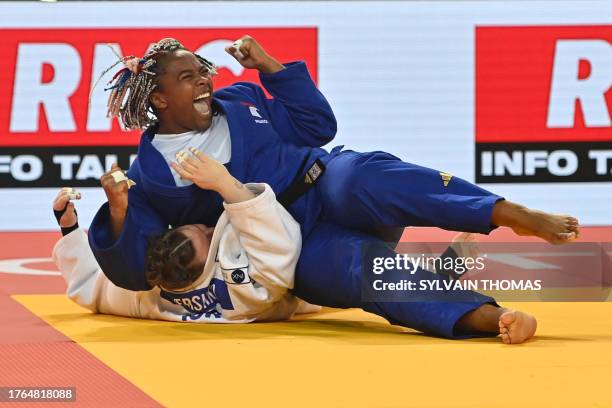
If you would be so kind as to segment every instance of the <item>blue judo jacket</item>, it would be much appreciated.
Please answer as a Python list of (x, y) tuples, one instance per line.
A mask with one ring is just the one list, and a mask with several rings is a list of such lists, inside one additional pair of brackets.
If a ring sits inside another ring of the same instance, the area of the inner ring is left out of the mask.
[[(291, 183), (299, 171), (304, 171), (318, 158), (325, 164), (332, 156), (319, 147), (333, 140), (336, 132), (336, 121), (331, 107), (311, 79), (303, 62), (286, 64), (286, 69), (273, 74), (260, 74), (260, 81), (274, 98), (269, 100), (257, 84), (240, 82), (213, 93), (213, 108), (226, 114), (231, 136), (231, 158), (228, 171), (241, 182), (266, 182), (278, 195)], [(112, 239), (108, 203), (104, 204), (96, 214), (89, 230), (89, 243), (102, 270), (115, 285), (131, 290), (151, 290), (144, 276), (144, 263), (149, 237), (163, 232), (169, 227), (195, 223), (214, 226), (223, 210), (222, 199), (218, 193), (201, 189), (194, 185), (177, 187), (167, 163), (151, 142), (157, 129), (153, 127), (142, 133), (137, 158), (128, 169), (128, 177), (136, 182), (136, 186), (130, 189), (128, 195), (129, 205), (126, 219), (118, 240)], [(303, 234), (308, 234), (321, 210), (313, 188), (292, 204), (288, 210), (301, 225)]]

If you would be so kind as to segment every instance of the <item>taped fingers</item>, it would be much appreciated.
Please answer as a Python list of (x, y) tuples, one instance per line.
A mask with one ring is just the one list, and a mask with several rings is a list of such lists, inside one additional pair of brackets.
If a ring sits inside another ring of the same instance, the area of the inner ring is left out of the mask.
[(197, 157), (190, 156), (184, 151), (179, 152), (176, 156), (178, 163), (188, 171), (192, 173), (197, 169), (200, 162)]
[(241, 48), (243, 47), (243, 40), (239, 39), (232, 44), (233, 52), (236, 57), (240, 59), (244, 59), (248, 53), (245, 49)]
[(76, 190), (77, 189), (71, 188), (67, 188), (64, 194), (67, 196), (68, 200), (80, 200), (81, 198), (81, 193)]
[(73, 188), (65, 187), (60, 190), (53, 203), (53, 207), (54, 211), (57, 210), (61, 211), (62, 209), (65, 210), (67, 203), (71, 200), (77, 200), (81, 199), (81, 193), (77, 191)]
[[(76, 217), (77, 213), (74, 205), (69, 201), (76, 199), (81, 199), (81, 193), (77, 191), (73, 188), (62, 188), (59, 193), (55, 201), (54, 200), (53, 212), (57, 222), (60, 226), (60, 220), (68, 210), (74, 211)], [(68, 230), (65, 235), (78, 227), (78, 223), (76, 221), (74, 226), (65, 229)], [(62, 233), (64, 233), (64, 228), (62, 228)]]
[(199, 150), (193, 147), (190, 147), (189, 150), (196, 158), (202, 162), (203, 162), (208, 159), (208, 156)]
[(128, 189), (136, 185), (136, 183), (132, 180), (128, 178), (127, 179), (126, 172), (122, 170), (114, 170), (110, 175), (116, 183), (120, 183), (124, 181), (126, 181), (128, 186)]
[(232, 45), (228, 46), (225, 47), (226, 52), (227, 52), (233, 56), (238, 59), (243, 59), (248, 55), (248, 51), (244, 48), (243, 43), (243, 39), (240, 39), (235, 41)]

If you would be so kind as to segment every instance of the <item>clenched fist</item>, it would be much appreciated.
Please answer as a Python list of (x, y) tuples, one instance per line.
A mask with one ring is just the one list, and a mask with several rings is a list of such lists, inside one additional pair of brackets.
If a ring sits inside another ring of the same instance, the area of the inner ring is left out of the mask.
[(111, 213), (115, 212), (120, 213), (126, 213), (128, 206), (128, 200), (129, 180), (124, 177), (116, 177), (119, 175), (112, 173), (119, 172), (123, 175), (123, 171), (117, 164), (113, 164), (110, 171), (104, 173), (100, 180), (100, 181), (108, 200)]
[(243, 67), (251, 69), (252, 68), (259, 70), (260, 72), (269, 74), (277, 72), (285, 68), (282, 64), (268, 54), (266, 52), (257, 41), (248, 35), (245, 35), (238, 40), (232, 45), (225, 48), (225, 51), (234, 57)]

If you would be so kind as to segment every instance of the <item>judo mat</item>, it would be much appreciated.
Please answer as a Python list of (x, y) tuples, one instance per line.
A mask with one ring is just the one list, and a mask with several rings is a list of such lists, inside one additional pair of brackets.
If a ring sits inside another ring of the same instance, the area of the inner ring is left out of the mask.
[[(49, 253), (59, 233), (0, 233), (3, 245), (0, 254), (0, 387), (76, 387), (76, 402), (38, 403), (0, 402), (0, 407), (288, 407), (612, 407), (612, 393), (608, 388), (612, 367), (612, 302), (543, 303), (527, 302), (504, 304), (537, 315), (539, 326), (536, 338), (522, 345), (508, 346), (495, 338), (454, 341), (428, 337), (412, 330), (390, 325), (382, 319), (358, 310), (325, 309), (320, 313), (300, 316), (289, 322), (229, 325), (158, 322), (92, 314), (71, 302), (63, 293), (65, 286), (49, 260)], [(426, 229), (412, 229), (402, 240), (428, 241), (449, 239), (452, 233)], [(611, 241), (612, 227), (584, 228), (582, 240)], [(489, 238), (502, 240), (510, 236), (508, 231), (497, 231)]]

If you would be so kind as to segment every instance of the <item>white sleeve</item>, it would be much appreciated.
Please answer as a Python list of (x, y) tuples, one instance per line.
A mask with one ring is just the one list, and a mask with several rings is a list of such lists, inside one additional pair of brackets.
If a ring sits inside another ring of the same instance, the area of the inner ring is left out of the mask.
[(56, 244), (53, 250), (53, 259), (67, 284), (66, 294), (71, 300), (95, 313), (111, 314), (132, 317), (140, 317), (140, 292), (134, 292), (117, 287), (105, 276), (97, 263), (88, 243), (87, 236), (84, 231), (78, 229), (61, 238)]
[(265, 303), (273, 303), (286, 294), (288, 289), (293, 289), (295, 269), (301, 250), (301, 237), (300, 226), (277, 200), (273, 191), (268, 184), (253, 184), (245, 185), (258, 195), (254, 198), (244, 202), (229, 204), (223, 203), (232, 227), (238, 236), (240, 243), (247, 255), (249, 262), (249, 275), (269, 292)]

